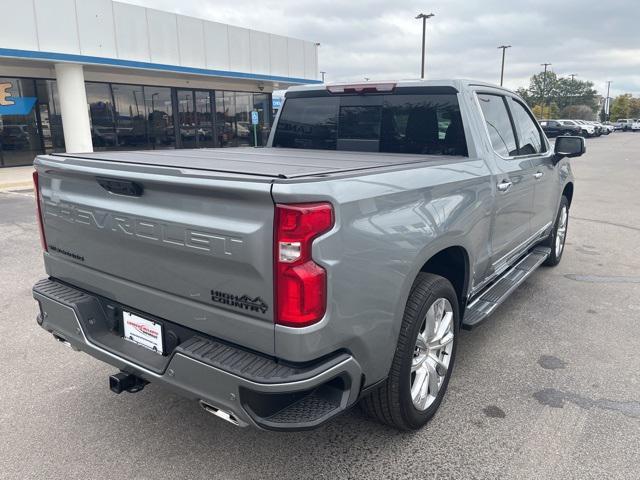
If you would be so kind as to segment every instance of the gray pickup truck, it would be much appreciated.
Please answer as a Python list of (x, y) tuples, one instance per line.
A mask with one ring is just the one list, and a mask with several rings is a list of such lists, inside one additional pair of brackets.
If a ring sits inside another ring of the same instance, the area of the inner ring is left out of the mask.
[(585, 153), (583, 137), (559, 137), (553, 149), (526, 105), (513, 92), (485, 83), (458, 80), (301, 86), (288, 90), (266, 148), (211, 149), (38, 155), (34, 177), (47, 276), (32, 288), (39, 307), (38, 323), (59, 341), (116, 367), (109, 381), (113, 392), (138, 391), (149, 382), (161, 383), (200, 403), (205, 410), (234, 424), (274, 430), (308, 429), (319, 425), (360, 401), (363, 409), (381, 421), (404, 430), (419, 429), (434, 415), (444, 396), (454, 364), (459, 329), (479, 325), (541, 264), (556, 265), (562, 256), (574, 186), (568, 158)]

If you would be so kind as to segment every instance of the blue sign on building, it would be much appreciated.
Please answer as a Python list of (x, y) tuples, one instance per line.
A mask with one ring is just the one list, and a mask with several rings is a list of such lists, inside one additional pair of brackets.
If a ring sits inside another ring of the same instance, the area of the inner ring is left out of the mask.
[(37, 99), (36, 97), (13, 97), (9, 91), (12, 86), (12, 83), (0, 83), (0, 115), (27, 115), (32, 111)]
[(258, 125), (259, 123), (259, 115), (257, 111), (252, 111), (251, 114), (251, 121), (252, 125)]

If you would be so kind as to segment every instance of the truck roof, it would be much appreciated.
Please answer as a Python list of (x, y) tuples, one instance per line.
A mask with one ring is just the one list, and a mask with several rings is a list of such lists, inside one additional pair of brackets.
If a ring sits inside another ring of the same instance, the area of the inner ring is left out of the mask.
[[(52, 153), (48, 157), (101, 161), (154, 166), (191, 169), (268, 178), (292, 179), (309, 176), (324, 175), (437, 161), (443, 161), (443, 157), (438, 155), (372, 153), (368, 152), (321, 150), (314, 150), (291, 148), (266, 148), (239, 147), (231, 149), (216, 148), (212, 149), (160, 150), (144, 151), (106, 151), (90, 153)], [(446, 156), (450, 160), (458, 157)]]
[(324, 90), (328, 87), (359, 84), (357, 85), (369, 84), (373, 85), (380, 84), (395, 84), (398, 88), (421, 87), (451, 87), (459, 91), (461, 91), (470, 86), (483, 86), (506, 91), (512, 93), (516, 93), (511, 90), (488, 82), (480, 81), (469, 79), (443, 79), (429, 80), (417, 79), (395, 80), (390, 79), (388, 80), (373, 80), (365, 82), (333, 82), (322, 84), (313, 84), (293, 86), (286, 90), (285, 95), (290, 92), (296, 92), (320, 90)]

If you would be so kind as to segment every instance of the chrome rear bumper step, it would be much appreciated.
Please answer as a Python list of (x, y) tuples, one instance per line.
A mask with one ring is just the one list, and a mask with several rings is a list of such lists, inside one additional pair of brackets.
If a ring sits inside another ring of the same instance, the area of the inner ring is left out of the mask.
[(504, 302), (515, 289), (521, 284), (547, 259), (551, 252), (551, 249), (547, 247), (536, 247), (513, 267), (504, 273), (492, 284), (480, 294), (478, 298), (474, 300), (467, 306), (462, 324), (462, 328), (470, 330), (482, 323), (500, 304)]

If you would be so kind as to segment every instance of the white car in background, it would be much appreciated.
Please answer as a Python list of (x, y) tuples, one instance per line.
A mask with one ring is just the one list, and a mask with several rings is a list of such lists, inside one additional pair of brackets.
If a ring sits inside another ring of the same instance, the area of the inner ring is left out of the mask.
[(623, 131), (640, 131), (640, 120), (638, 119), (619, 119), (617, 123), (618, 123)]
[(579, 122), (575, 120), (565, 119), (556, 120), (564, 125), (571, 125), (580, 127), (583, 136), (588, 136), (590, 137), (596, 135), (596, 126), (592, 125), (584, 123), (584, 124)]
[(596, 121), (587, 121), (587, 123), (593, 124), (595, 127), (600, 129), (601, 134), (605, 135), (609, 135), (613, 130), (613, 127), (604, 123)]
[(607, 135), (615, 131), (615, 127), (612, 124), (608, 123), (600, 123), (603, 129), (603, 132)]

